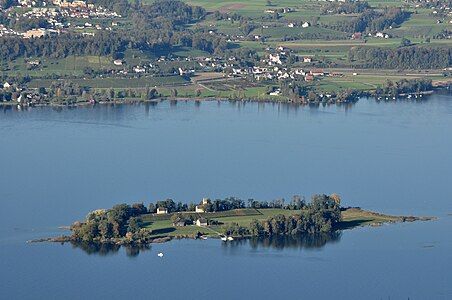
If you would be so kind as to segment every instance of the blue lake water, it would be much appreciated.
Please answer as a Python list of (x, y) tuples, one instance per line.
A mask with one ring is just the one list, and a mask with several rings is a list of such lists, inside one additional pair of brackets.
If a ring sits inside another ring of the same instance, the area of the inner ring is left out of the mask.
[[(133, 297), (140, 299), (189, 299), (202, 298), (225, 299), (452, 299), (452, 215), (452, 180), (452, 100), (450, 96), (436, 95), (419, 102), (409, 101), (382, 103), (363, 99), (351, 106), (300, 107), (277, 104), (194, 102), (163, 102), (156, 105), (124, 105), (54, 109), (50, 108), (4, 109), (0, 110), (0, 256), (0, 299), (123, 299)], [(357, 206), (389, 214), (438, 216), (437, 221), (395, 224), (376, 228), (369, 227), (345, 231), (332, 239), (311, 241), (240, 241), (224, 244), (217, 240), (198, 241), (178, 240), (163, 244), (154, 244), (147, 250), (137, 253), (125, 248), (99, 252), (57, 244), (26, 244), (26, 240), (62, 234), (57, 227), (82, 218), (92, 209), (109, 207), (118, 203), (148, 202), (166, 198), (184, 202), (198, 202), (202, 197), (221, 198), (229, 196), (267, 200), (301, 194), (309, 198), (313, 193), (340, 193), (344, 206)], [(156, 257), (159, 251), (166, 253), (164, 258)]]

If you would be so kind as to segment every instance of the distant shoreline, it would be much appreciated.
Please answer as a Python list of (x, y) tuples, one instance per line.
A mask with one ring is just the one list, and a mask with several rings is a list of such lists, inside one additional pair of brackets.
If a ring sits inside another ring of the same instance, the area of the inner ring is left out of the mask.
[[(62, 103), (28, 104), (24, 105), (19, 103), (10, 101), (8, 102), (0, 102), (0, 107), (48, 107), (52, 108), (57, 107), (84, 107), (100, 105), (131, 104), (138, 104), (155, 103), (155, 104), (166, 101), (182, 101), (205, 102), (213, 102), (217, 101), (226, 102), (240, 102), (263, 103), (274, 103), (291, 104), (303, 106), (326, 104), (335, 104), (339, 105), (353, 103), (360, 101), (360, 97), (356, 99), (356, 101), (307, 101), (303, 102), (284, 99), (257, 99), (251, 98), (237, 99), (233, 99), (222, 97), (158, 97), (158, 98), (146, 100), (138, 99), (129, 99), (110, 101), (101, 101), (93, 103), (88, 101), (84, 101), (68, 104)], [(407, 93), (401, 94), (397, 97), (393, 97), (389, 95), (375, 95), (365, 92), (361, 97), (366, 97), (370, 99), (374, 98), (375, 101), (394, 101), (407, 100), (408, 96), (414, 95), (418, 96), (431, 95), (437, 94), (436, 90), (442, 90), (445, 88), (441, 87), (433, 90), (411, 93)], [(414, 97), (408, 100), (414, 100), (419, 98)]]

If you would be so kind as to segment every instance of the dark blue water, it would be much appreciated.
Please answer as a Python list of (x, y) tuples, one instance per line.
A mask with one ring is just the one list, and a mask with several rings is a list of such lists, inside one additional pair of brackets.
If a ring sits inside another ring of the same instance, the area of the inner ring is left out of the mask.
[[(379, 103), (365, 99), (350, 107), (334, 106), (311, 108), (272, 104), (188, 103), (107, 107), (63, 109), (33, 108), (24, 111), (4, 110), (0, 112), (0, 250), (0, 299), (87, 299), (100, 298), (121, 299), (133, 297), (145, 299), (245, 298), (252, 299), (452, 299), (452, 216), (452, 197), (450, 191), (452, 175), (452, 98), (438, 95), (421, 102)], [(248, 241), (223, 244), (218, 240), (198, 241), (184, 240), (154, 245), (140, 252), (124, 248), (98, 252), (59, 244), (26, 244), (25, 240), (62, 234), (57, 227), (82, 218), (92, 209), (109, 207), (122, 202), (153, 201), (169, 197), (182, 202), (197, 202), (204, 196), (223, 198), (229, 196), (267, 200), (299, 194), (328, 193), (340, 193), (344, 204), (391, 214), (438, 216), (438, 221), (388, 225), (378, 228), (363, 228), (344, 232), (335, 238), (317, 241)], [(163, 259), (156, 256), (159, 251), (166, 253)]]

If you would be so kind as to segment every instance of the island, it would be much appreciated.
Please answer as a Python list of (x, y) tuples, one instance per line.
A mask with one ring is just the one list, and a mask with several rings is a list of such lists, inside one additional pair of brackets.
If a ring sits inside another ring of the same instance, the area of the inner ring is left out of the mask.
[(257, 201), (253, 199), (244, 200), (234, 197), (212, 200), (204, 197), (197, 205), (193, 203), (188, 204), (176, 203), (171, 199), (151, 203), (148, 208), (143, 203), (125, 204), (118, 204), (109, 209), (98, 209), (88, 214), (84, 221), (76, 221), (69, 227), (72, 235), (63, 235), (59, 237), (36, 240), (34, 242), (42, 241), (126, 245), (145, 245), (150, 243), (165, 242), (177, 238), (207, 239), (207, 237), (219, 238), (226, 242), (239, 238), (281, 236), (292, 236), (326, 234), (362, 226), (380, 226), (385, 223), (404, 222), (434, 219), (430, 217), (396, 216), (385, 215), (353, 207), (341, 208), (341, 197), (337, 194), (315, 194), (309, 203), (302, 196), (294, 196), (287, 204), (284, 198), (270, 201)]

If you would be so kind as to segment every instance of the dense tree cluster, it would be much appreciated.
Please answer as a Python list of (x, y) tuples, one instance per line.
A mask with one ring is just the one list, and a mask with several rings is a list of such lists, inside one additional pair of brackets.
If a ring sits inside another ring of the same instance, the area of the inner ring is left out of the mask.
[(97, 56), (112, 55), (117, 52), (123, 51), (127, 42), (118, 34), (111, 32), (98, 32), (95, 37), (90, 36), (82, 37), (77, 34), (71, 33), (61, 35), (57, 37), (45, 37), (33, 39), (24, 39), (20, 37), (6, 37), (0, 38), (0, 55), (2, 60), (12, 60), (22, 56), (29, 57), (50, 57), (54, 58), (65, 57), (72, 55), (80, 56), (87, 55), (95, 55)]
[(377, 89), (376, 94), (386, 95), (397, 96), (401, 94), (414, 93), (419, 93), (425, 91), (429, 91), (433, 88), (431, 79), (427, 79), (421, 78), (423, 79), (412, 79), (410, 80), (404, 79), (400, 81), (392, 82), (394, 81), (387, 80), (384, 86)]
[(370, 47), (357, 47), (350, 49), (348, 56), (350, 61), (356, 61), (356, 66), (365, 68), (418, 69), (445, 68), (452, 65), (452, 49), (448, 47), (436, 47), (414, 46), (393, 49)]
[[(73, 55), (78, 56), (89, 55), (117, 57), (117, 54), (122, 52), (129, 48), (156, 52), (162, 49), (171, 49), (175, 46), (184, 46), (191, 47), (212, 53), (221, 53), (229, 47), (227, 43), (221, 36), (215, 36), (203, 31), (192, 32), (185, 25), (204, 18), (206, 11), (200, 7), (193, 7), (177, 0), (160, 0), (144, 6), (140, 3), (130, 4), (125, 0), (117, 0), (111, 1), (95, 0), (95, 4), (110, 8), (115, 11), (126, 11), (130, 17), (132, 24), (130, 29), (124, 28), (118, 31), (111, 32), (105, 31), (97, 31), (95, 36), (85, 36), (72, 32), (62, 34), (30, 39), (24, 39), (20, 37), (0, 37), (0, 55), (2, 60), (9, 61), (21, 57), (62, 58)], [(48, 22), (43, 19), (8, 19), (1, 13), (2, 22), (22, 32), (32, 28), (48, 27)], [(121, 10), (117, 7), (126, 7)]]
[[(189, 207), (187, 204), (183, 204), (182, 202), (175, 203), (172, 199), (168, 199), (164, 200), (159, 200), (156, 205), (155, 207), (152, 203), (152, 211), (150, 205), (149, 212), (151, 213), (155, 212), (156, 207), (157, 208), (163, 208), (168, 210), (168, 213), (181, 212), (189, 211)], [(194, 211), (194, 205), (192, 210)]]
[(299, 214), (288, 216), (282, 214), (274, 216), (262, 222), (257, 220), (253, 220), (248, 228), (241, 226), (236, 223), (232, 223), (226, 227), (225, 234), (230, 235), (244, 235), (261, 236), (284, 235), (312, 234), (319, 233), (327, 233), (333, 231), (335, 227), (341, 220), (340, 197), (335, 194), (329, 196), (325, 195), (314, 195), (312, 199), (311, 203), (307, 204)]
[(373, 32), (382, 31), (390, 27), (395, 27), (397, 26), (409, 18), (410, 14), (400, 8), (392, 7), (390, 8), (386, 8), (383, 12), (379, 12), (371, 9), (367, 9), (357, 17), (352, 19), (353, 20), (342, 21), (332, 25), (328, 26), (329, 27), (336, 30), (352, 33), (357, 32)]
[(209, 200), (204, 206), (205, 211), (208, 212), (212, 212), (225, 211), (235, 209), (245, 208), (245, 201), (235, 197), (228, 197), (223, 200), (219, 199), (212, 201)]
[(71, 225), (72, 237), (73, 241), (88, 242), (88, 243), (97, 242), (102, 243), (111, 242), (117, 239), (125, 239), (131, 242), (146, 242), (149, 238), (150, 233), (148, 230), (141, 228), (142, 222), (140, 215), (147, 212), (147, 210), (143, 203), (136, 203), (131, 206), (126, 204), (119, 204), (108, 210), (97, 210), (89, 213), (84, 222), (76, 222)]

